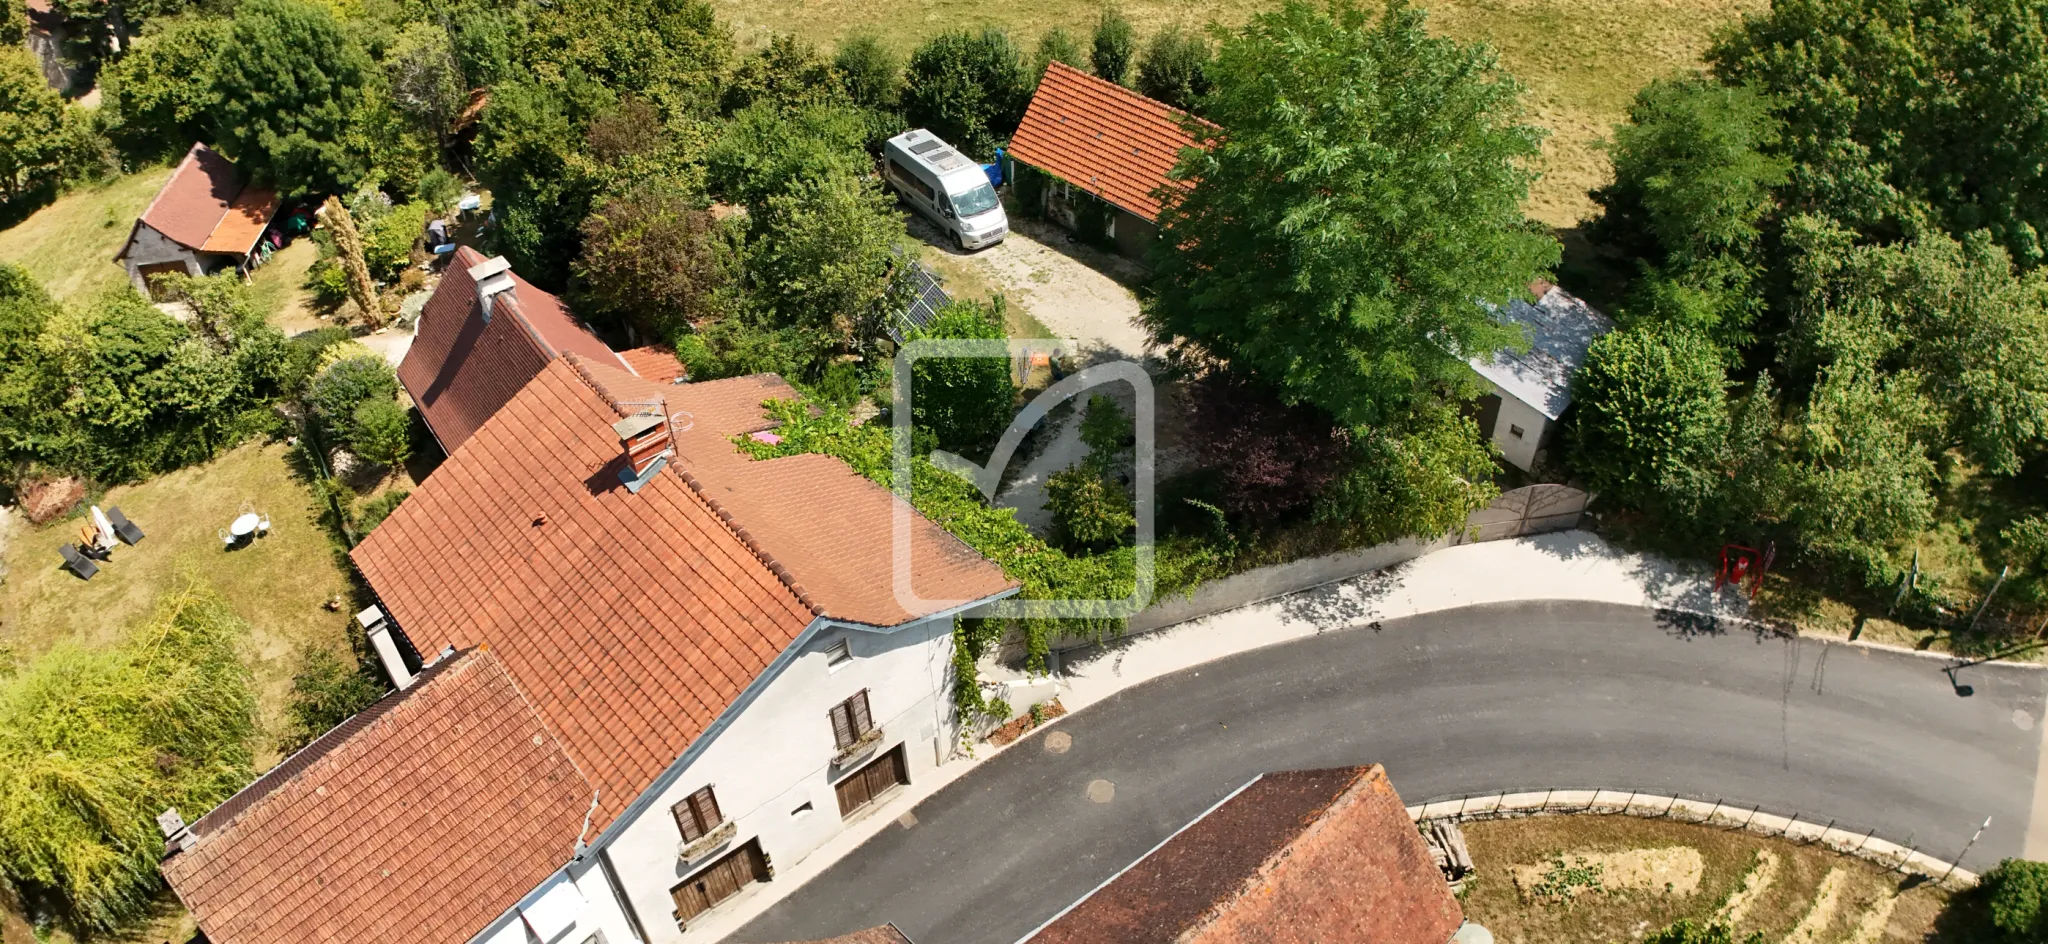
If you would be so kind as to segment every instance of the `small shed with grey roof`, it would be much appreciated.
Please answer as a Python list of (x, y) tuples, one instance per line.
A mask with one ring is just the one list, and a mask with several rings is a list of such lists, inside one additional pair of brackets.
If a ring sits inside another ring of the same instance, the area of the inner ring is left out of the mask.
[(1553, 284), (1539, 281), (1530, 285), (1535, 302), (1516, 300), (1493, 309), (1498, 320), (1523, 327), (1531, 343), (1526, 354), (1504, 349), (1488, 357), (1474, 357), (1468, 363), (1494, 391), (1481, 399), (1479, 425), (1499, 448), (1509, 463), (1527, 472), (1533, 468), (1551, 442), (1558, 424), (1571, 403), (1571, 379), (1584, 362), (1593, 340), (1613, 329), (1614, 323), (1597, 309)]

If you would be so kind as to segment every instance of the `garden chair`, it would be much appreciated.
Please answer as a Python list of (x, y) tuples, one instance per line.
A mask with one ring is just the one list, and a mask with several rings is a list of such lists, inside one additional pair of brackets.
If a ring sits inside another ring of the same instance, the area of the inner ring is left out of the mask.
[(225, 529), (217, 529), (217, 533), (223, 542), (224, 547), (231, 549), (236, 545), (237, 541), (235, 536)]
[(100, 570), (98, 565), (80, 553), (74, 545), (67, 544), (60, 546), (60, 555), (64, 558), (65, 566), (81, 579), (89, 580)]
[(271, 529), (271, 518), (266, 514), (261, 514), (257, 527), (256, 533), (260, 535), (267, 535)]
[(117, 506), (106, 511), (107, 516), (121, 540), (131, 546), (137, 544), (145, 537), (145, 533), (127, 518)]

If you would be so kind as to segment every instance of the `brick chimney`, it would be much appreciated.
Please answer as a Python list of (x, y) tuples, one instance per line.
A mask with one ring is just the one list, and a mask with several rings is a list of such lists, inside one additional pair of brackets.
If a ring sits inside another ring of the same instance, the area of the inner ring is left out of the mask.
[(637, 493), (666, 463), (674, 453), (673, 433), (664, 401), (656, 401), (614, 423), (612, 427), (619, 438), (627, 460), (626, 466), (620, 472), (620, 478), (631, 492)]

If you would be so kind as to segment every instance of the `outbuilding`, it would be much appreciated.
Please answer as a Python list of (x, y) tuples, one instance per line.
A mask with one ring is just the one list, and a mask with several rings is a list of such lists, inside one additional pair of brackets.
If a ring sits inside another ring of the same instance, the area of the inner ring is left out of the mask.
[(195, 143), (131, 230), (131, 236), (114, 260), (126, 267), (134, 287), (148, 296), (155, 293), (149, 277), (170, 272), (198, 276), (230, 269), (242, 274), (255, 265), (258, 246), (281, 203), (275, 190), (245, 185), (232, 162), (202, 143)]
[(1469, 359), (1469, 364), (1493, 390), (1480, 401), (1479, 425), (1513, 466), (1529, 472), (1537, 465), (1552, 442), (1557, 425), (1572, 402), (1571, 383), (1594, 340), (1613, 329), (1615, 323), (1587, 303), (1551, 283), (1539, 280), (1529, 286), (1534, 302), (1516, 300), (1494, 309), (1497, 319), (1523, 328), (1531, 342), (1526, 354), (1503, 349), (1489, 357)]

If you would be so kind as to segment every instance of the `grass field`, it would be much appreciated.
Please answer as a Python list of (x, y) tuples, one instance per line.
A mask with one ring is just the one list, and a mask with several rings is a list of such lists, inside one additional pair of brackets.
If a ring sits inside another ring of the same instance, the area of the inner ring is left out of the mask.
[[(253, 631), (245, 658), (255, 675), (264, 731), (276, 732), (304, 644), (330, 646), (345, 652), (348, 612), (329, 612), (321, 604), (346, 590), (346, 579), (326, 532), (316, 519), (315, 499), (288, 468), (285, 445), (250, 443), (210, 463), (171, 473), (140, 485), (115, 487), (97, 501), (103, 508), (117, 506), (148, 535), (138, 546), (118, 546), (93, 580), (82, 582), (61, 567), (57, 546), (77, 541), (82, 517), (61, 520), (38, 530), (18, 521), (5, 551), (5, 580), (0, 582), (0, 644), (18, 660), (28, 661), (62, 639), (89, 646), (112, 644), (130, 623), (147, 614), (158, 594), (187, 569), (208, 582), (251, 624)], [(246, 503), (272, 518), (271, 534), (226, 551), (218, 534)]]
[(102, 185), (73, 191), (31, 215), (27, 220), (0, 232), (0, 259), (25, 267), (51, 295), (61, 301), (82, 301), (107, 289), (127, 284), (126, 271), (112, 259), (125, 246), (133, 221), (145, 210), (172, 170), (168, 167), (151, 167)]
[[(1544, 178), (1535, 185), (1528, 209), (1532, 216), (1554, 226), (1570, 226), (1593, 211), (1586, 191), (1606, 181), (1609, 166), (1597, 143), (1622, 117), (1636, 90), (1656, 77), (1696, 67), (1714, 31), (1748, 13), (1766, 9), (1768, 0), (1444, 0), (1418, 4), (1429, 11), (1432, 27), (1456, 39), (1485, 41), (1498, 51), (1505, 65), (1529, 86), (1528, 106), (1535, 122), (1550, 131), (1543, 163)], [(1023, 4), (996, 4), (946, 0), (712, 0), (722, 16), (733, 24), (742, 43), (758, 45), (775, 33), (788, 32), (827, 47), (849, 33), (869, 30), (903, 53), (931, 34), (954, 28), (1004, 26), (1028, 49), (1044, 31), (1059, 25), (1085, 39), (1103, 4), (1068, 0)], [(1138, 27), (1141, 39), (1169, 25), (1239, 24), (1254, 13), (1277, 6), (1279, 0), (1126, 0), (1122, 8)]]
[[(1544, 817), (1468, 823), (1463, 826), (1478, 873), (1461, 897), (1467, 918), (1488, 928), (1502, 944), (1596, 944), (1636, 940), (1679, 919), (1711, 920), (1756, 864), (1758, 849), (1768, 850), (1780, 859), (1772, 881), (1758, 890), (1754, 903), (1736, 924), (1738, 937), (1759, 931), (1770, 942), (1785, 940), (1813, 909), (1825, 876), (1835, 868), (1844, 872), (1830, 921), (1814, 923), (1818, 941), (1852, 941), (1859, 922), (1887, 897), (1898, 895), (1878, 942), (1924, 941), (1930, 944), (1967, 944), (1936, 930), (1936, 916), (1948, 902), (1949, 892), (1927, 883), (1902, 891), (1903, 876), (1821, 847), (1765, 838), (1755, 834), (1665, 820), (1590, 815)], [(1667, 848), (1675, 846), (1698, 850), (1705, 866), (1697, 892), (1689, 895), (1665, 895), (1642, 890), (1581, 892), (1569, 902), (1527, 901), (1507, 876), (1510, 866), (1548, 863), (1561, 854)]]

